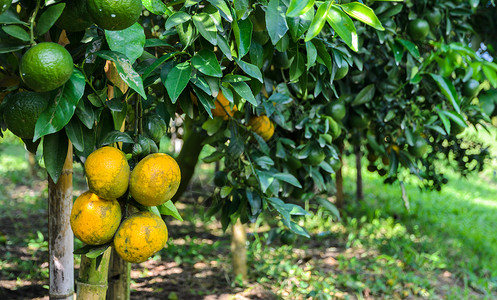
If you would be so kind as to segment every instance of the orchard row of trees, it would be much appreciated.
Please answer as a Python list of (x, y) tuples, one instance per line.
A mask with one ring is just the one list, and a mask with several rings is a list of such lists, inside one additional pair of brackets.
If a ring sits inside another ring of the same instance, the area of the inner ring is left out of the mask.
[[(36, 113), (31, 136), (21, 136), (29, 151), (36, 152), (43, 141), (43, 155), (53, 191), (63, 189), (68, 159), (84, 162), (89, 154), (105, 145), (114, 145), (126, 152), (131, 169), (147, 155), (158, 151), (162, 137), (170, 135), (173, 121), (181, 120), (183, 146), (177, 160), (181, 170), (181, 185), (173, 200), (179, 199), (190, 182), (202, 148), (208, 144), (216, 150), (202, 162), (220, 164), (215, 181), (219, 187), (204, 205), (210, 214), (218, 216), (225, 230), (231, 224), (253, 222), (259, 218), (277, 216), (278, 224), (297, 234), (310, 237), (305, 228), (297, 224), (298, 217), (309, 213), (301, 207), (306, 200), (336, 212), (344, 203), (341, 169), (343, 157), (351, 153), (368, 158), (368, 169), (384, 177), (387, 184), (401, 183), (409, 176), (416, 176), (425, 188), (440, 189), (447, 180), (436, 166), (450, 160), (453, 167), (462, 174), (481, 169), (488, 153), (481, 145), (464, 139), (463, 130), (472, 125), (487, 126), (496, 114), (497, 65), (491, 62), (495, 44), (495, 33), (491, 28), (495, 6), (487, 1), (342, 1), (284, 0), (256, 1), (190, 0), (167, 3), (151, 0), (144, 1), (142, 16), (118, 16), (129, 23), (126, 28), (116, 28), (86, 8), (69, 1), (18, 1), (0, 16), (0, 53), (2, 102), (0, 106), (2, 129), (16, 101), (29, 90), (47, 99), (48, 104)], [(38, 91), (21, 76), (22, 58), (30, 48), (43, 42), (58, 42), (70, 53), (74, 67), (67, 82), (51, 91)], [(156, 208), (140, 208), (182, 219), (171, 202)], [(69, 12), (81, 14), (69, 20), (91, 17), (75, 28), (64, 22)], [(78, 252), (99, 258), (106, 248), (86, 247)], [(331, 204), (327, 196), (334, 191), (337, 201)], [(135, 203), (127, 194), (120, 203)]]

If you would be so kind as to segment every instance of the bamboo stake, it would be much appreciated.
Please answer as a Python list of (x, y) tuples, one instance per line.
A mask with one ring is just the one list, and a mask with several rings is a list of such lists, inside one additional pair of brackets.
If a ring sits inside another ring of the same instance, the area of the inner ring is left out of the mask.
[(100, 264), (97, 266), (97, 258), (88, 258), (84, 253), (81, 257), (81, 262), (79, 274), (79, 278), (77, 282), (77, 300), (105, 300), (108, 285), (107, 282), (109, 265), (109, 261), (111, 250), (110, 246), (103, 254)]
[(48, 216), (49, 236), (48, 240), (49, 244), (49, 272), (50, 282), (49, 295), (50, 299), (73, 299), (74, 291), (74, 281), (73, 234), (70, 225), (70, 216), (73, 203), (72, 198), (72, 184), (73, 158), (72, 145), (69, 141), (67, 156), (63, 168), (62, 173), (57, 183), (54, 183), (50, 176), (48, 176)]

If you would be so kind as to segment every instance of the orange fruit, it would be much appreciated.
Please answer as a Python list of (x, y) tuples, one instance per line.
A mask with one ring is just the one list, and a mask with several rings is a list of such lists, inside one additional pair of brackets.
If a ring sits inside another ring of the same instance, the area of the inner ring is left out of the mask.
[(121, 258), (127, 262), (136, 263), (144, 262), (145, 261), (154, 254), (164, 248), (168, 238), (168, 233), (166, 225), (160, 217), (148, 211), (135, 213), (123, 221), (114, 238), (114, 246), (116, 251)]
[(268, 141), (273, 136), (275, 129), (274, 125), (271, 121), (267, 116), (263, 115), (264, 116), (255, 116), (251, 118), (247, 125), (251, 128), (251, 130), (258, 134), (260, 136), (266, 141)]
[(88, 11), (93, 21), (101, 28), (107, 30), (122, 30), (127, 28), (134, 24), (140, 17), (142, 10), (142, 4), (141, 0), (88, 0)]
[(75, 236), (88, 245), (99, 245), (107, 243), (111, 240), (119, 226), (121, 219), (121, 208), (117, 200), (106, 200), (89, 191), (87, 191), (77, 198), (74, 204), (71, 212), (70, 221), (71, 227)]
[(130, 169), (125, 154), (117, 148), (107, 146), (96, 150), (89, 155), (85, 163), (85, 168), (89, 189), (100, 197), (107, 199), (115, 199), (121, 197), (125, 193), (128, 188)]
[(179, 166), (175, 160), (169, 155), (162, 153), (155, 153), (147, 156), (137, 164), (131, 173), (129, 185), (131, 196), (139, 203), (145, 206), (157, 206), (161, 205), (172, 198), (175, 194), (179, 187), (181, 179), (181, 174)]
[(234, 116), (234, 112), (238, 111), (236, 104), (231, 110), (229, 99), (228, 101), (220, 90), (219, 92), (215, 102), (215, 108), (211, 110), (212, 113), (214, 117), (223, 117), (224, 120), (227, 120), (229, 118), (228, 115), (229, 113), (229, 116)]
[(73, 60), (70, 54), (65, 48), (58, 44), (51, 42), (43, 42), (29, 49), (22, 57), (20, 65), (20, 71), (21, 77), (25, 84), (36, 92), (44, 92), (53, 90), (65, 84), (71, 77), (73, 70)]

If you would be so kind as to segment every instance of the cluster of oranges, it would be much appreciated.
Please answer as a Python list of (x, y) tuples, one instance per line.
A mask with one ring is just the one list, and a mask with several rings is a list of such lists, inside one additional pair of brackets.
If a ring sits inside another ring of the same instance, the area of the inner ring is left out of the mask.
[[(270, 140), (274, 133), (275, 129), (274, 125), (269, 118), (265, 114), (260, 116), (254, 116), (248, 121), (247, 126), (253, 131), (263, 138), (266, 141)], [(227, 121), (229, 117), (233, 117), (235, 112), (239, 111), (235, 104), (232, 109), (229, 101), (220, 90), (215, 100), (215, 108), (211, 110), (213, 117), (220, 117)], [(196, 97), (192, 97), (194, 103), (197, 104)]]
[(166, 225), (160, 216), (148, 211), (138, 211), (138, 209), (127, 209), (124, 215), (119, 200), (126, 199), (128, 194), (142, 206), (158, 206), (170, 200), (176, 192), (179, 186), (181, 177), (179, 167), (175, 160), (167, 154), (159, 153), (150, 154), (138, 163), (132, 171), (123, 152), (113, 147), (103, 147), (90, 154), (85, 163), (85, 168), (89, 190), (77, 198), (72, 208), (70, 220), (72, 229), (76, 237), (88, 245), (101, 245), (112, 242), (118, 255), (125, 261), (136, 263), (143, 262), (164, 247), (168, 238), (168, 234)]

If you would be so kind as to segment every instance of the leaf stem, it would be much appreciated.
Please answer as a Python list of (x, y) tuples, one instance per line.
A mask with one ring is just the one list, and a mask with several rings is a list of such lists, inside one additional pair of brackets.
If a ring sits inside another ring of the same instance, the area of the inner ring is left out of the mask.
[(29, 21), (30, 33), (30, 43), (33, 47), (35, 45), (34, 36), (34, 25), (35, 19), (38, 13), (40, 6), (40, 4), (41, 0), (36, 0), (36, 6), (31, 17)]

